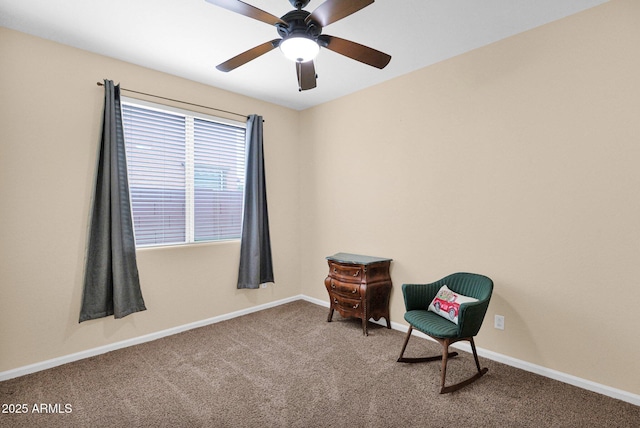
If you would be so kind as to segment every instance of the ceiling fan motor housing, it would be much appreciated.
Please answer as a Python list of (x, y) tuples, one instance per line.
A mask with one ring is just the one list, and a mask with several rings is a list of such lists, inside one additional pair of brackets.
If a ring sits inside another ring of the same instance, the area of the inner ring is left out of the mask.
[(279, 23), (276, 24), (277, 32), (283, 39), (295, 34), (298, 36), (305, 36), (314, 40), (321, 34), (322, 28), (318, 23), (312, 20), (305, 22), (306, 18), (310, 15), (310, 12), (303, 10), (293, 10), (281, 17), (282, 21), (286, 22), (286, 25)]

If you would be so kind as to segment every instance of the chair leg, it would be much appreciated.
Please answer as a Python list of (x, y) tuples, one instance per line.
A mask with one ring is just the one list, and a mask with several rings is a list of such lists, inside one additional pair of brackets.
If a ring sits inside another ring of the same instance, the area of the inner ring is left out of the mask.
[(449, 386), (445, 386), (445, 379), (446, 365), (443, 360), (442, 378), (441, 389), (440, 394), (449, 393), (457, 390), (474, 382), (488, 372), (488, 368), (480, 368), (479, 360), (477, 354), (473, 337), (463, 339), (470, 341), (473, 354), (477, 370), (476, 374), (465, 380), (455, 384)]
[(406, 349), (407, 345), (412, 333), (413, 327), (410, 325), (407, 332), (401, 351), (400, 355), (397, 361), (398, 362), (402, 362), (404, 353)]
[(450, 343), (449, 339), (445, 339), (441, 341), (441, 343), (443, 347), (442, 355), (441, 378), (441, 389), (440, 394), (445, 389), (446, 371), (449, 352), (448, 354), (449, 343)]
[[(438, 338), (433, 337), (442, 345), (442, 354), (437, 356), (429, 357), (408, 358), (403, 356), (412, 333), (413, 327), (410, 325), (405, 338), (400, 355), (396, 362), (410, 363), (425, 362), (440, 360), (442, 361), (441, 370), (441, 387), (440, 394), (450, 393), (474, 382), (488, 372), (488, 368), (481, 369), (473, 337), (460, 339)], [(448, 359), (457, 356), (458, 352), (449, 352), (449, 345), (460, 340), (467, 340), (470, 342), (477, 370), (476, 374), (461, 382), (449, 386), (445, 386), (446, 380), (446, 372)]]
[[(427, 362), (441, 360), (443, 357), (443, 355), (439, 355), (430, 357), (420, 357), (414, 358), (412, 357), (408, 358), (403, 356), (412, 333), (413, 327), (410, 325), (405, 338), (403, 346), (401, 351), (400, 356), (397, 361), (398, 362), (410, 363)], [(454, 357), (459, 354), (456, 352), (450, 352), (452, 353), (447, 353), (447, 357)]]
[(479, 372), (481, 372), (481, 370), (479, 361), (475, 345), (473, 337), (471, 337), (470, 340), (470, 342), (474, 358), (478, 373)]

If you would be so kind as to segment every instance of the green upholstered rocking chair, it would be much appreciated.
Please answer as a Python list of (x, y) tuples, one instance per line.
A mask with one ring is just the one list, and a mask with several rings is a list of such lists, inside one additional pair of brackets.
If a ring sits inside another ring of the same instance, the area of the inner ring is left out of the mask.
[[(434, 361), (441, 360), (441, 394), (455, 391), (477, 380), (487, 372), (488, 368), (480, 368), (479, 362), (473, 337), (479, 332), (488, 307), (493, 288), (493, 281), (486, 276), (470, 273), (456, 273), (430, 284), (403, 284), (402, 289), (405, 302), (406, 312), (404, 318), (409, 323), (409, 327), (398, 362), (412, 363)], [(477, 373), (465, 380), (445, 387), (446, 370), (448, 358), (455, 357), (458, 353), (449, 351), (449, 345), (459, 341), (469, 341), (475, 361)], [(429, 305), (443, 285), (447, 285), (450, 290), (461, 295), (477, 299), (479, 301), (459, 304), (457, 324), (427, 309)], [(439, 342), (443, 347), (442, 355), (430, 357), (410, 358), (403, 357), (406, 348), (414, 328)]]

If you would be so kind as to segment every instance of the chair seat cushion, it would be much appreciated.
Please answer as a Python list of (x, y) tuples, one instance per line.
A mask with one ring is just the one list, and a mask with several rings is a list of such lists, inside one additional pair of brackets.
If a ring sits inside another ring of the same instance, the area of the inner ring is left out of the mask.
[(425, 309), (413, 310), (405, 312), (404, 319), (416, 329), (430, 336), (441, 338), (452, 338), (457, 337), (459, 332), (458, 325), (436, 314)]

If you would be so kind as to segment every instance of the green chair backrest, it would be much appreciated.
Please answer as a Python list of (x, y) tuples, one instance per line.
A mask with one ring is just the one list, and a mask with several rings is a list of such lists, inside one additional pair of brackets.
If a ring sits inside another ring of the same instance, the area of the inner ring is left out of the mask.
[(458, 335), (461, 337), (468, 337), (475, 336), (479, 331), (488, 308), (493, 289), (493, 281), (489, 278), (483, 275), (470, 273), (454, 273), (438, 281), (438, 287), (446, 284), (448, 288), (457, 293), (470, 297), (476, 298), (480, 302), (473, 304), (463, 304), (464, 308), (461, 308), (460, 319), (458, 326)]
[(457, 293), (480, 300), (487, 300), (491, 298), (493, 287), (493, 281), (489, 278), (483, 275), (471, 273), (454, 273), (438, 281), (439, 286), (447, 284), (448, 288)]

